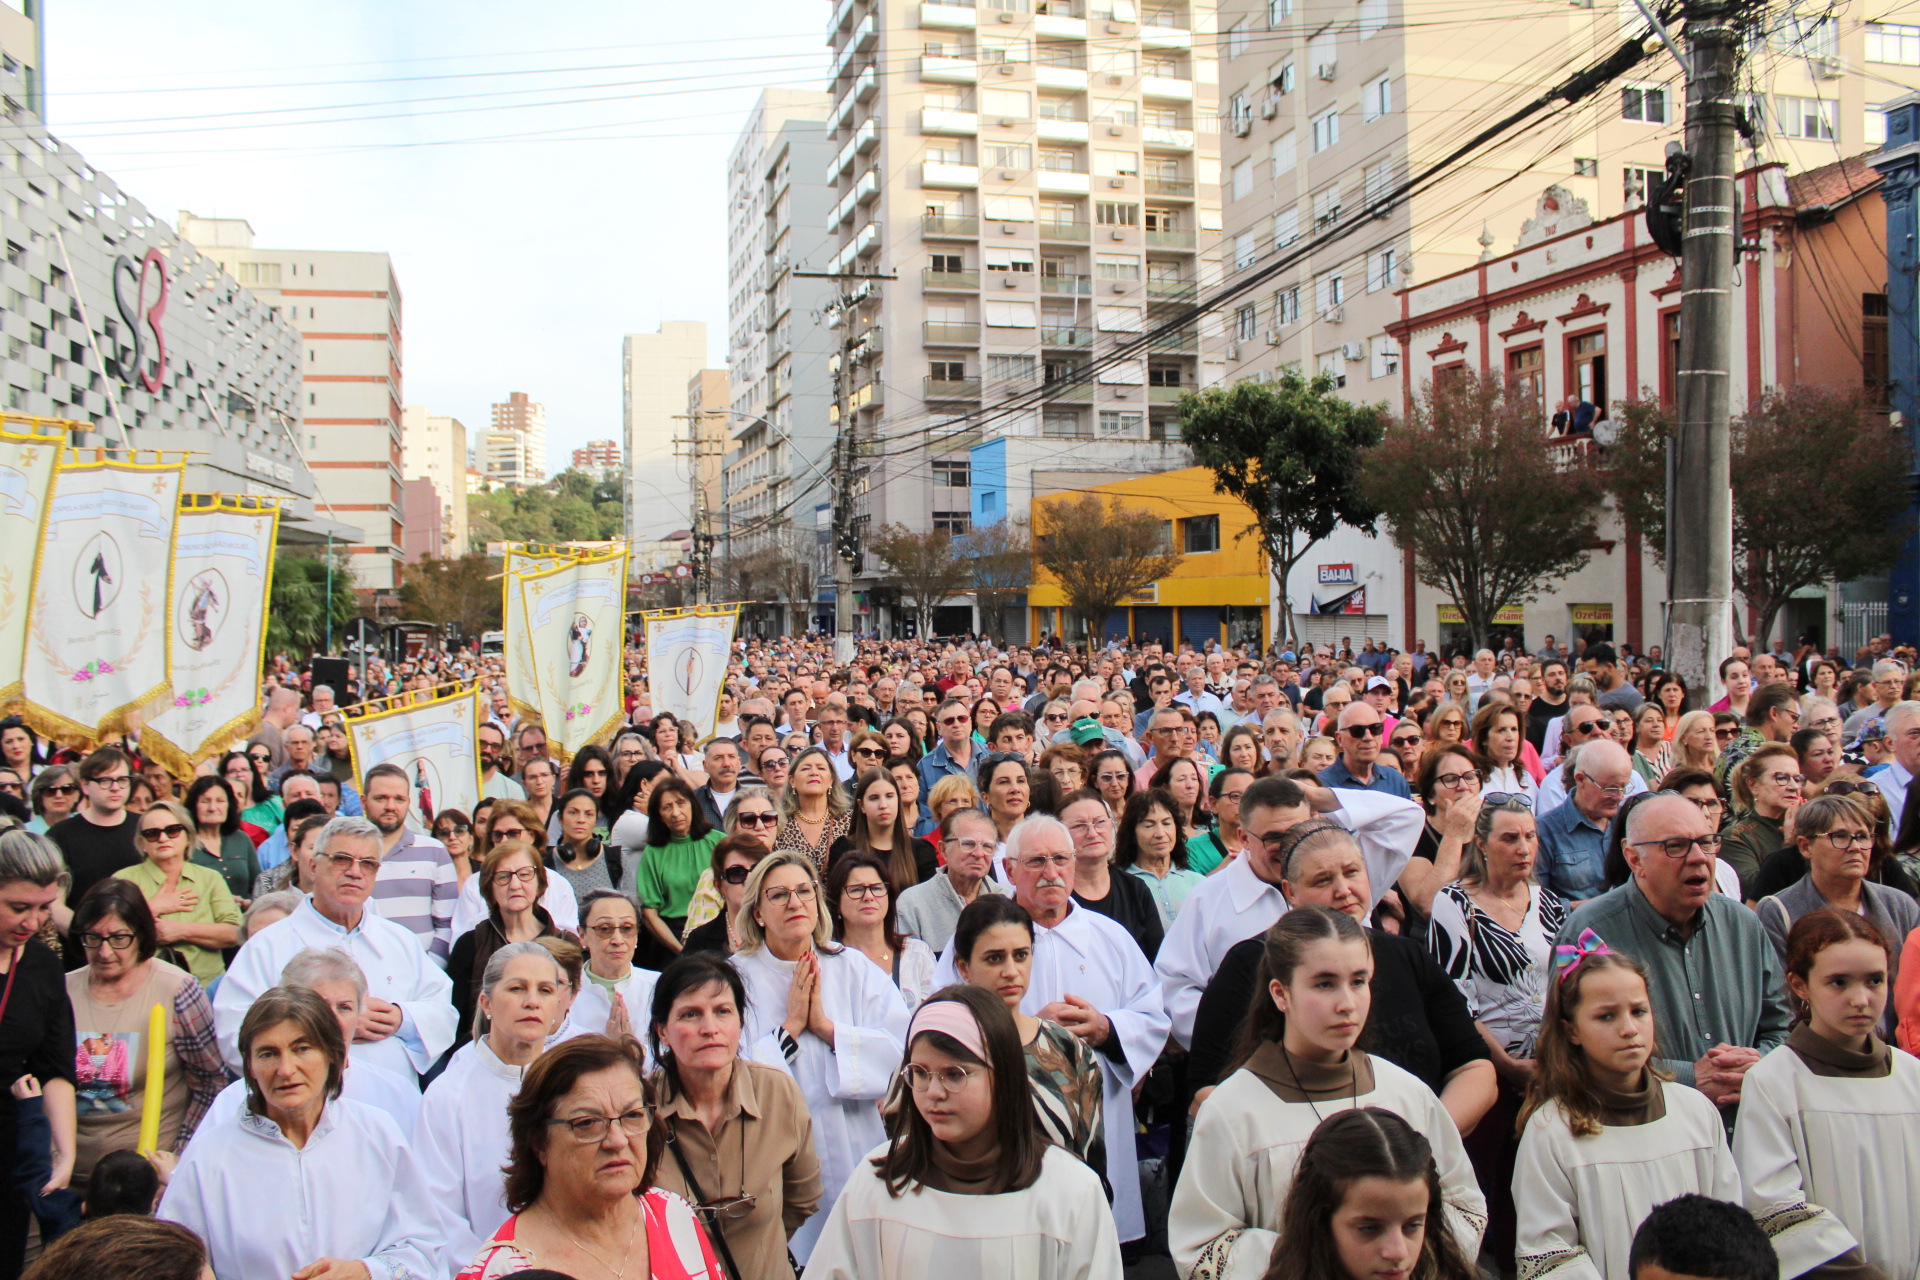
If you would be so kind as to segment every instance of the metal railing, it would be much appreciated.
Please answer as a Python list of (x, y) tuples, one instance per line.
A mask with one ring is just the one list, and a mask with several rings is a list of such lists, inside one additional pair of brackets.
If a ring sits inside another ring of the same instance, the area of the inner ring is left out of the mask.
[(1145, 242), (1148, 248), (1195, 248), (1197, 241), (1197, 232), (1186, 229), (1176, 229), (1156, 230), (1150, 229), (1145, 232)]
[(929, 268), (922, 270), (923, 290), (977, 290), (980, 285), (980, 272), (971, 270), (965, 270), (957, 272), (939, 271)]
[(1090, 225), (1083, 222), (1051, 222), (1043, 221), (1038, 224), (1039, 237), (1043, 240), (1057, 240), (1085, 242), (1090, 240)]
[(1192, 197), (1195, 193), (1196, 185), (1194, 180), (1157, 177), (1146, 177), (1144, 181), (1144, 191), (1148, 195), (1175, 197)]
[(924, 214), (921, 219), (921, 227), (924, 237), (977, 237), (979, 230), (979, 218), (971, 216), (952, 216), (932, 214)]
[(924, 379), (924, 399), (931, 400), (979, 399), (981, 392), (981, 382), (980, 378), (942, 379), (929, 376)]
[(1091, 330), (1076, 328), (1042, 328), (1041, 333), (1041, 345), (1056, 347), (1091, 347), (1094, 335)]
[(1041, 275), (1041, 293), (1056, 295), (1090, 295), (1092, 291), (1090, 277), (1082, 275)]
[(923, 343), (927, 345), (978, 345), (981, 334), (981, 325), (976, 322), (923, 322)]

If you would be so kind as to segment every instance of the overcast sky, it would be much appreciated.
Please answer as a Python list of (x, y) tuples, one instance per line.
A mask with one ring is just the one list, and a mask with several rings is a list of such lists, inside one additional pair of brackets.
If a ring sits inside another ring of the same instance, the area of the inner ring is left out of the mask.
[(51, 129), (169, 222), (177, 209), (249, 220), (260, 246), (390, 252), (404, 297), (404, 400), (484, 427), (491, 403), (518, 389), (547, 405), (549, 469), (564, 468), (575, 444), (620, 436), (622, 334), (653, 331), (663, 319), (705, 320), (713, 365), (725, 361), (725, 160), (761, 86), (821, 87), (828, 60), (826, 0), (741, 0), (685, 5), (554, 0), (538, 5), (497, 0), (328, 0), (327, 4), (212, 0), (177, 7), (143, 0), (53, 0), (45, 32)]

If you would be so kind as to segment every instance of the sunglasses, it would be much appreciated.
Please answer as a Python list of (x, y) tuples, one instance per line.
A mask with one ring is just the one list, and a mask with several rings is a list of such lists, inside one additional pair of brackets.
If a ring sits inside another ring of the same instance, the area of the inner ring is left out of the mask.
[(1384, 727), (1377, 723), (1372, 724), (1357, 724), (1338, 730), (1356, 738), (1365, 738), (1379, 735)]
[(138, 833), (141, 839), (150, 841), (161, 838), (170, 839), (175, 839), (184, 835), (187, 829), (184, 825), (176, 823), (146, 828), (142, 828)]
[(778, 818), (775, 813), (743, 813), (737, 815), (735, 824), (767, 827), (777, 825)]
[(44, 788), (42, 794), (65, 795), (71, 795), (77, 793), (79, 789), (78, 785), (73, 783), (62, 783), (50, 785)]
[(882, 758), (886, 754), (884, 749), (868, 746), (863, 746), (854, 749), (854, 755), (864, 758)]
[(1841, 796), (1854, 794), (1867, 795), (1880, 795), (1881, 791), (1876, 783), (1866, 780), (1855, 781), (1838, 780), (1828, 784), (1825, 793), (1829, 795), (1837, 795)]

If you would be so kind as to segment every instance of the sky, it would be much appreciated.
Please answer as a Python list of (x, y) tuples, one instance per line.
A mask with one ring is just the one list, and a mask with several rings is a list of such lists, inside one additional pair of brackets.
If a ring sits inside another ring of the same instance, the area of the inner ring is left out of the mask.
[(389, 252), (404, 300), (404, 400), (484, 428), (491, 404), (518, 390), (547, 405), (549, 472), (565, 468), (576, 444), (621, 436), (621, 337), (677, 318), (707, 322), (712, 367), (726, 362), (726, 161), (761, 87), (822, 88), (829, 57), (827, 0), (742, 0), (684, 5), (556, 0), (537, 5), (486, 0), (330, 0), (326, 3), (207, 0), (179, 7), (144, 0), (51, 0), (44, 30), (49, 127), (163, 219), (180, 210), (249, 220), (259, 247)]

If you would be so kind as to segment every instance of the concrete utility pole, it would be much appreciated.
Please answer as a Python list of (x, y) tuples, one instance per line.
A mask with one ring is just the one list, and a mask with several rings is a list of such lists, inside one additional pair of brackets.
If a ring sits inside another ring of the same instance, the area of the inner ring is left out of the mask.
[(1673, 491), (1668, 513), (1673, 551), (1669, 563), (1669, 624), (1672, 666), (1700, 695), (1710, 688), (1719, 661), (1729, 652), (1732, 598), (1732, 527), (1729, 426), (1733, 307), (1731, 292), (1739, 228), (1735, 223), (1736, 92), (1742, 34), (1732, 6), (1717, 0), (1690, 0), (1685, 9), (1687, 42), (1691, 57), (1687, 86), (1686, 151), (1690, 161), (1683, 236), (1680, 364), (1676, 376), (1679, 419), (1673, 446)]
[[(1916, 237), (1920, 232), (1915, 205), (1916, 188), (1920, 186), (1920, 93), (1908, 93), (1886, 104), (1887, 138), (1884, 148), (1870, 160), (1886, 180), (1882, 190), (1887, 220), (1888, 399), (1897, 421), (1907, 429), (1914, 452), (1908, 476), (1909, 520), (1920, 518), (1920, 325), (1916, 324), (1915, 306), (1920, 300), (1916, 285)], [(1909, 535), (1890, 577), (1888, 628), (1894, 644), (1920, 643), (1920, 536)]]

